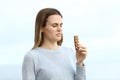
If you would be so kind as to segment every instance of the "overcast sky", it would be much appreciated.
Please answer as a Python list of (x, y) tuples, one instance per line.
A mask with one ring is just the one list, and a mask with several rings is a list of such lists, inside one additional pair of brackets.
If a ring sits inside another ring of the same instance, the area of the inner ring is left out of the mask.
[[(7, 65), (22, 64), (23, 58), (26, 52), (30, 50), (31, 49), (33, 45), (34, 33), (34, 28), (35, 18), (39, 10), (46, 7), (52, 7), (58, 9), (63, 15), (63, 27), (64, 39), (63, 46), (66, 46), (73, 47), (73, 37), (75, 34), (79, 35), (80, 43), (81, 43), (87, 46), (88, 50), (88, 56), (85, 62), (89, 68), (88, 69), (94, 70), (91, 66), (94, 65), (100, 66), (102, 71), (104, 69), (103, 65), (104, 66), (108, 67), (108, 65), (111, 66), (109, 70), (116, 68), (116, 66), (114, 65), (120, 66), (120, 57), (119, 59), (120, 53), (120, 1), (118, 0), (2, 0), (4, 1), (0, 1), (0, 65)], [(117, 73), (113, 75), (117, 78), (116, 80), (120, 79), (116, 74), (120, 73), (120, 70), (116, 69), (117, 70), (112, 70)], [(115, 79), (111, 79), (111, 80), (115, 80)], [(107, 77), (105, 80), (108, 79)], [(99, 72), (98, 75), (100, 75)], [(106, 72), (105, 75), (107, 74)], [(112, 75), (114, 74), (109, 74)]]

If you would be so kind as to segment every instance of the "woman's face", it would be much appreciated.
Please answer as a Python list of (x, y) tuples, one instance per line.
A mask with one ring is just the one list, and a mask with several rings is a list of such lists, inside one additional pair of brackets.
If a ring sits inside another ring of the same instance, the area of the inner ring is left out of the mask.
[(43, 29), (44, 37), (44, 39), (46, 39), (50, 41), (55, 42), (60, 41), (62, 37), (62, 26), (63, 22), (62, 24), (62, 19), (60, 15), (52, 15), (50, 16), (49, 16), (47, 20), (46, 25)]

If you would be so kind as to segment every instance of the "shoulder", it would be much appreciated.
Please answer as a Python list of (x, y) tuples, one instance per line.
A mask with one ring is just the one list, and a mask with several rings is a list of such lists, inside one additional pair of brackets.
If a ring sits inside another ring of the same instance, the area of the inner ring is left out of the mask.
[(32, 49), (34, 50), (27, 51), (24, 56), (24, 59), (34, 59), (38, 54), (38, 50), (36, 49)]
[(70, 47), (62, 46), (61, 45), (61, 49), (62, 49), (66, 51), (70, 51), (74, 52), (74, 49)]

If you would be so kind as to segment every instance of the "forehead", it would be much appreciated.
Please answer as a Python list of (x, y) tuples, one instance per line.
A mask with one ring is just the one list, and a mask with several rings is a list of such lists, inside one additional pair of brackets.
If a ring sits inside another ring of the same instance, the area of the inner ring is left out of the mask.
[(47, 20), (48, 23), (62, 23), (62, 17), (59, 15), (50, 15)]

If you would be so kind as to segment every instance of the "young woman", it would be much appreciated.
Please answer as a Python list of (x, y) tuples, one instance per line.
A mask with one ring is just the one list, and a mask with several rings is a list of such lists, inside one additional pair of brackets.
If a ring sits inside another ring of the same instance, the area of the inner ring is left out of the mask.
[(40, 10), (37, 15), (36, 17), (35, 30), (35, 34), (34, 45), (32, 49), (24, 56), (24, 59), (22, 67), (22, 79), (25, 80), (86, 80), (85, 72), (85, 68), (83, 62), (86, 57), (87, 53), (87, 51), (86, 47), (85, 47), (80, 44), (77, 45), (77, 49), (75, 53), (74, 52), (71, 48), (69, 48), (61, 46), (63, 39), (62, 26), (63, 24), (62, 19), (62, 15), (57, 9), (51, 8), (45, 8), (41, 10)]

